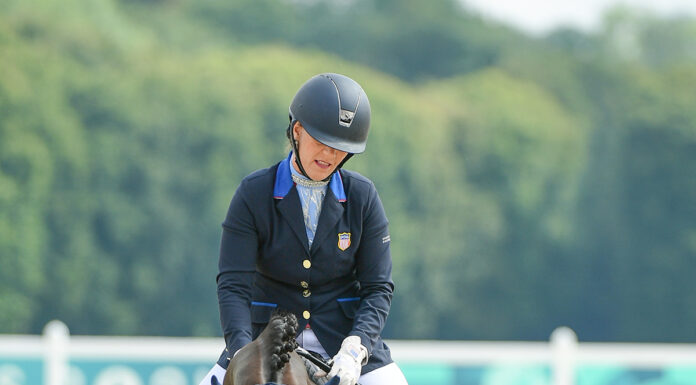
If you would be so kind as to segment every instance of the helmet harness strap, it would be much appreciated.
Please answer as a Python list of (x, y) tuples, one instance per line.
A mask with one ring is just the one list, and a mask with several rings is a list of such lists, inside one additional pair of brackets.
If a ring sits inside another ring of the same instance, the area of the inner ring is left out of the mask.
[(311, 180), (311, 179), (307, 174), (300, 160), (299, 154), (298, 143), (295, 139), (293, 133), (293, 127), (297, 121), (291, 118), (291, 120), (287, 130), (286, 134), (291, 144), (294, 154), (295, 154), (294, 158), (297, 165), (302, 175)]

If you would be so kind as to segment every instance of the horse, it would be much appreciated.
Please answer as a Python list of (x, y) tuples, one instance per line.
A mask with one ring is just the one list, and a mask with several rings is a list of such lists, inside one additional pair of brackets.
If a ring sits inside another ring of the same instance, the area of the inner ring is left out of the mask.
[[(295, 338), (298, 327), (298, 323), (294, 314), (283, 311), (277, 311), (271, 317), (266, 327), (256, 339), (239, 350), (230, 361), (222, 385), (316, 385), (308, 373), (308, 368), (305, 362), (295, 350), (298, 348)], [(214, 376), (211, 381), (211, 385), (219, 385), (218, 381)], [(338, 383), (338, 378), (334, 378), (326, 384)]]

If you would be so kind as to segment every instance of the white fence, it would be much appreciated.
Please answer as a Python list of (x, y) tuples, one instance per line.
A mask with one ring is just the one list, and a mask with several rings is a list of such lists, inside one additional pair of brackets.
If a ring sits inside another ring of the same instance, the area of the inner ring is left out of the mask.
[[(396, 340), (388, 341), (395, 361), (404, 367), (410, 364), (424, 365), (429, 364), (460, 366), (525, 365), (544, 365), (550, 368), (549, 385), (576, 385), (576, 368), (580, 365), (612, 365), (637, 369), (653, 369), (671, 366), (683, 366), (696, 368), (696, 344), (579, 343), (573, 331), (567, 328), (559, 328), (553, 332), (549, 342), (420, 341), (410, 341)], [(114, 360), (131, 362), (154, 361), (185, 363), (196, 363), (204, 369), (212, 366), (223, 347), (222, 338), (119, 337), (71, 336), (66, 326), (59, 321), (52, 321), (45, 327), (43, 336), (0, 335), (0, 369), (8, 359), (17, 360), (39, 358), (42, 362), (42, 377), (44, 385), (78, 385), (75, 380), (69, 380), (70, 363), (79, 360), (90, 362)], [(40, 385), (31, 383), (19, 374), (12, 376), (6, 373), (4, 379), (0, 370), (0, 385)], [(141, 384), (145, 382), (137, 379), (130, 382), (123, 380), (111, 382), (94, 380), (94, 384)], [(196, 384), (196, 377), (201, 377), (204, 372), (199, 369), (191, 378), (177, 382)], [(151, 379), (150, 384), (162, 383)], [(86, 385), (87, 381), (83, 379), (81, 383)]]

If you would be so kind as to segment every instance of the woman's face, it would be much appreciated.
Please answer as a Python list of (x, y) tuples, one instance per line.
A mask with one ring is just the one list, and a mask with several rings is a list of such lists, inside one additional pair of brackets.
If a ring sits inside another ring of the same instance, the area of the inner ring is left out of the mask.
[[(293, 136), (298, 142), (298, 150), (300, 159), (306, 173), (312, 180), (319, 181), (326, 179), (336, 168), (343, 160), (347, 156), (346, 152), (334, 149), (319, 142), (309, 135), (298, 121), (293, 128)], [(300, 173), (297, 165), (293, 159), (292, 165)]]

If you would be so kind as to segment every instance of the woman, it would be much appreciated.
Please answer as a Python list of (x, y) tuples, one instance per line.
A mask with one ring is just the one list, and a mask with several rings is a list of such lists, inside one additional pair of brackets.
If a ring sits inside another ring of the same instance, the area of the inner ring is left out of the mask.
[(391, 277), (390, 239), (387, 219), (373, 182), (358, 174), (340, 168), (352, 155), (365, 151), (370, 121), (370, 106), (365, 92), (355, 81), (343, 75), (328, 73), (314, 76), (300, 88), (289, 107), (290, 123), (286, 132), (293, 149), (286, 159), (269, 168), (257, 171), (244, 178), (231, 202), (223, 227), (217, 282), (221, 320), (227, 348), (201, 385), (209, 385), (213, 374), (222, 381), (230, 357), (263, 331), (273, 310), (279, 308), (293, 312), (301, 323), (297, 339), (299, 345), (334, 361), (328, 377), (340, 376), (340, 385), (352, 385), (359, 381), (363, 385), (406, 385), (406, 379), (391, 358), (389, 349), (380, 337), (389, 311), (394, 286)]

